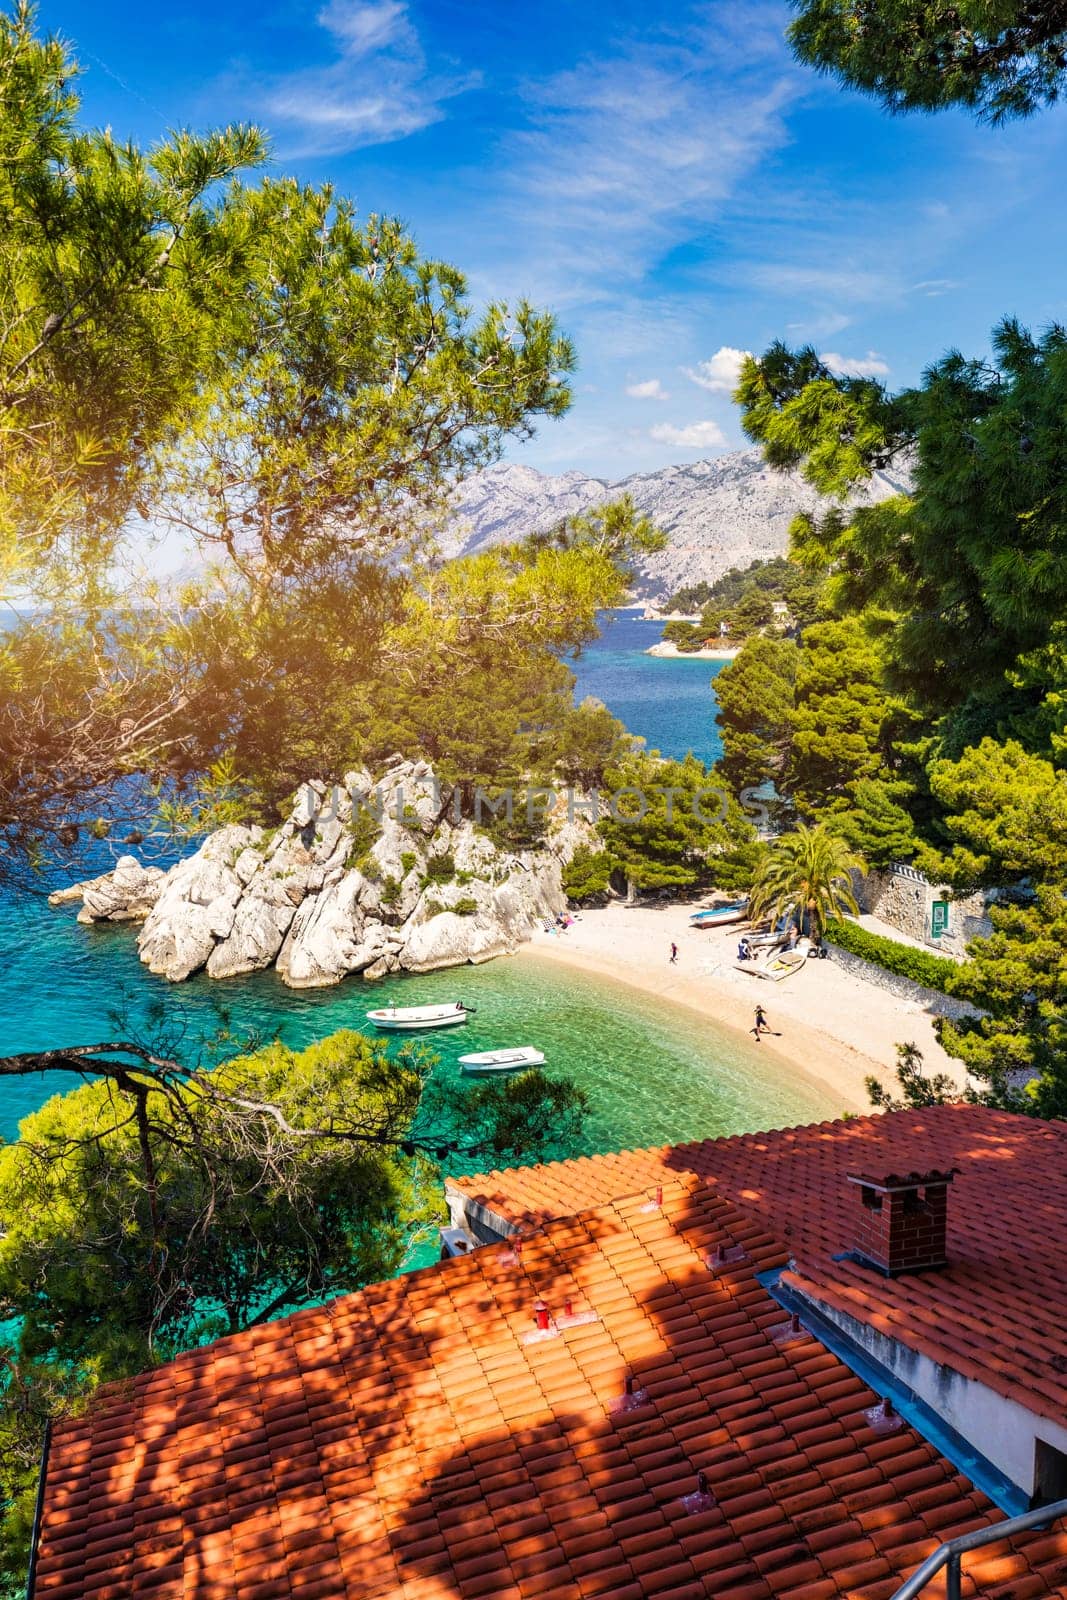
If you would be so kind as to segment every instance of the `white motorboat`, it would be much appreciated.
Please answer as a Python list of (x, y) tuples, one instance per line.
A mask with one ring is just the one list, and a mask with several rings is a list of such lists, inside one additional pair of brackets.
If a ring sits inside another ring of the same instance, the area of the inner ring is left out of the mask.
[(460, 1057), (459, 1062), (465, 1073), (480, 1074), (514, 1071), (542, 1066), (545, 1062), (545, 1054), (532, 1047), (516, 1047), (507, 1049), (468, 1054)]
[(462, 1001), (443, 1005), (385, 1008), (366, 1012), (366, 1019), (381, 1031), (414, 1031), (452, 1026), (465, 1023), (476, 1008), (466, 1006)]

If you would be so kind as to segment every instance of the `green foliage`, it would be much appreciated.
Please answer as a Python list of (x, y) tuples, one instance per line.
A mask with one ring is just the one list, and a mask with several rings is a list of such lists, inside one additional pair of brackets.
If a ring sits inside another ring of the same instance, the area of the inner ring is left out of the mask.
[[(709, 640), (719, 643), (725, 624), (729, 644), (734, 645), (762, 631), (781, 633), (792, 626), (816, 620), (822, 609), (823, 575), (808, 571), (788, 557), (752, 562), (747, 569), (734, 568), (713, 584), (701, 584), (680, 592), (667, 604), (681, 610), (681, 599), (701, 595), (701, 615), (697, 623), (673, 621), (666, 624), (663, 637), (685, 651), (694, 650)], [(775, 613), (774, 602), (782, 602), (789, 608), (783, 618)]]
[(575, 357), (550, 317), (521, 302), (514, 311), (494, 302), (475, 317), (463, 274), (449, 264), (423, 259), (399, 222), (376, 215), (358, 224), (355, 205), (326, 186), (318, 190), (288, 178), (270, 179), (241, 197), (248, 242), (237, 351), (213, 387), (210, 406), (161, 465), (166, 502), (180, 504), (183, 525), (222, 548), (252, 579), (257, 591), (312, 568), (330, 572), (339, 558), (355, 555), (358, 562), (388, 554), (411, 528), (415, 510), (439, 504), (442, 485), (495, 459), (504, 434), (529, 434), (535, 415), (559, 416), (570, 404), (566, 377)]
[(549, 1150), (572, 1150), (590, 1106), (586, 1093), (565, 1079), (555, 1078), (538, 1069), (498, 1079), (477, 1082), (461, 1093), (462, 1128), (467, 1140), (497, 1160), (503, 1159), (528, 1161), (542, 1159)]
[(791, 722), (792, 744), (782, 784), (800, 813), (809, 816), (846, 807), (857, 783), (877, 776), (886, 766), (895, 709), (883, 686), (884, 669), (881, 654), (859, 618), (818, 623), (805, 631), (802, 650), (798, 657)]
[(687, 653), (699, 650), (705, 644), (706, 632), (702, 625), (676, 619), (667, 622), (664, 627), (662, 637), (664, 641), (674, 644), (680, 650)]
[[(135, 1118), (115, 1119), (112, 1086), (102, 1080), (53, 1099), (23, 1122), (19, 1143), (0, 1151), (0, 1209), (6, 1228), (0, 1243), (0, 1302), (20, 1318), (19, 1355), (91, 1364), (101, 1377), (120, 1375), (197, 1341), (397, 1271), (415, 1221), (436, 1211), (432, 1174), (376, 1144), (313, 1139), (294, 1144), (286, 1171), (264, 1172), (259, 1148), (229, 1153), (230, 1125), (214, 1103), (189, 1089), (184, 1110), (196, 1119), (196, 1140), (181, 1112), (161, 1110), (154, 1156), (154, 1194), (147, 1184)], [(295, 1126), (322, 1127), (357, 1106), (368, 1130), (399, 1138), (417, 1113), (425, 1073), (412, 1051), (391, 1059), (382, 1043), (344, 1032), (297, 1053), (279, 1044), (220, 1066), (211, 1077), (214, 1088), (277, 1104)]]
[(611, 865), (637, 889), (686, 888), (713, 881), (719, 864), (750, 843), (754, 832), (728, 793), (692, 754), (683, 761), (666, 761), (654, 754), (630, 754), (609, 775), (609, 793), (612, 811), (597, 824)]
[(442, 885), (450, 883), (454, 880), (456, 872), (455, 861), (451, 853), (443, 851), (427, 857), (426, 869), (420, 881), (423, 888), (432, 885)]
[(915, 454), (915, 494), (846, 512), (835, 506), (824, 517), (800, 519), (793, 542), (801, 558), (835, 568), (829, 595), (838, 607), (878, 609), (890, 689), (902, 690), (927, 718), (938, 718), (944, 753), (957, 753), (986, 734), (1044, 737), (1050, 750), (1062, 721), (1063, 656), (1061, 619), (1067, 606), (1067, 571), (1061, 557), (1067, 495), (1067, 335), (1054, 325), (1037, 340), (1010, 318), (993, 331), (995, 366), (951, 352), (927, 370), (921, 386), (894, 396), (870, 380), (834, 378), (809, 349), (794, 353), (779, 345), (745, 367), (741, 385), (746, 429), (775, 465), (798, 465), (822, 494), (838, 499), (906, 449)]
[(874, 933), (853, 922), (833, 918), (826, 920), (823, 932), (829, 942), (885, 970), (929, 989), (945, 994), (953, 992), (960, 969), (958, 964), (948, 959)]
[[(777, 600), (786, 602), (792, 617), (799, 622), (813, 621), (818, 608), (821, 580), (788, 557), (754, 561), (746, 568), (733, 568), (712, 583), (703, 582), (680, 590), (666, 602), (666, 610), (691, 611), (700, 610), (703, 616), (697, 629), (705, 634), (717, 633), (719, 620), (729, 620), (732, 638), (748, 632), (751, 627), (771, 620), (772, 613), (769, 603)], [(673, 637), (668, 629), (689, 627), (684, 623), (667, 624), (663, 637)]]
[(248, 240), (235, 190), (219, 195), (217, 186), (239, 170), (262, 163), (266, 149), (258, 131), (237, 126), (203, 137), (176, 133), (148, 154), (105, 133), (76, 129), (78, 66), (64, 42), (35, 35), (33, 7), (18, 0), (0, 16), (0, 214), (4, 241), (0, 254), (0, 322), (4, 329), (0, 376), (0, 581), (42, 581), (50, 567), (54, 594), (63, 599), (88, 565), (106, 566), (119, 526), (138, 506), (152, 449), (198, 404), (227, 340), (222, 330), (232, 319), (231, 283), (243, 266)]
[(930, 790), (943, 808), (942, 829), (952, 848), (944, 852), (927, 851), (922, 862), (930, 874), (950, 882), (958, 892), (967, 893), (980, 886), (1011, 886), (1025, 880), (1049, 883), (1067, 881), (1067, 775), (1048, 761), (1027, 753), (1016, 740), (1001, 744), (987, 738), (955, 761), (939, 760), (930, 765)]
[(570, 860), (563, 869), (562, 886), (569, 899), (577, 903), (585, 903), (597, 900), (606, 895), (610, 882), (612, 867), (612, 858), (606, 850), (595, 850), (581, 844), (575, 850)]
[(721, 670), (715, 679), (717, 719), (724, 751), (717, 768), (735, 796), (747, 787), (757, 787), (767, 782), (780, 785), (790, 756), (793, 733), (794, 688), (799, 659), (799, 648), (795, 641), (758, 636), (747, 641), (735, 659)]
[(401, 882), (391, 875), (386, 874), (382, 880), (380, 898), (382, 904), (388, 907), (395, 906), (401, 898), (402, 888)]
[(1039, 0), (1033, 4), (1004, 0), (994, 6), (983, 0), (884, 0), (873, 6), (858, 0), (796, 0), (798, 15), (788, 34), (799, 59), (840, 79), (845, 85), (876, 95), (891, 112), (926, 111), (961, 106), (994, 124), (1030, 114), (1059, 100), (1067, 65), (1067, 18), (1057, 0)]
[(828, 823), (873, 869), (885, 868), (896, 862), (909, 862), (919, 846), (914, 821), (899, 799), (908, 793), (907, 785), (889, 782), (881, 778), (871, 776), (862, 778), (851, 786), (851, 802), (848, 810), (835, 814)]
[(777, 838), (760, 864), (750, 889), (749, 910), (753, 917), (770, 916), (776, 920), (784, 915), (809, 928), (813, 936), (817, 936), (828, 920), (857, 909), (850, 878), (851, 872), (864, 869), (865, 863), (823, 825), (811, 827), (801, 824), (794, 830)]
[(593, 697), (586, 697), (579, 705), (569, 710), (563, 717), (559, 731), (556, 760), (557, 771), (564, 783), (587, 792), (604, 784), (606, 771), (619, 761), (635, 742), (622, 723), (610, 713), (604, 704)]
[(474, 915), (479, 909), (479, 903), (475, 898), (468, 896), (463, 896), (454, 901), (449, 909), (459, 916)]
[(418, 858), (414, 852), (405, 851), (401, 853), (400, 861), (402, 873), (405, 878), (413, 872), (418, 863)]
[[(931, 787), (945, 809), (944, 830), (952, 846), (926, 863), (962, 893), (980, 884), (999, 886), (1004, 894), (988, 907), (994, 932), (969, 944), (968, 961), (954, 976), (952, 991), (990, 1015), (943, 1025), (942, 1044), (989, 1084), (999, 1100), (1052, 1117), (1067, 1114), (1067, 825), (1067, 776), (1011, 740), (1002, 745), (987, 739), (954, 762), (936, 762), (931, 769)], [(1032, 1078), (1021, 1097), (1016, 1086), (1020, 1076)]]
[(923, 1054), (914, 1043), (897, 1044), (898, 1063), (895, 1074), (900, 1093), (897, 1097), (886, 1089), (874, 1075), (865, 1078), (865, 1084), (871, 1104), (875, 1109), (889, 1111), (922, 1109), (951, 1102), (959, 1098), (959, 1092), (950, 1074), (939, 1073), (929, 1077), (925, 1074)]

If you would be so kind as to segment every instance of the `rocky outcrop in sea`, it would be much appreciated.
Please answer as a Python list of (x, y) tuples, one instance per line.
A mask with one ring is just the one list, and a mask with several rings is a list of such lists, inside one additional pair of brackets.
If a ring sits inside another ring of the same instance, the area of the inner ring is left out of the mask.
[(324, 987), (357, 973), (371, 980), (395, 972), (423, 972), (511, 954), (532, 930), (565, 909), (561, 867), (590, 832), (586, 823), (559, 821), (550, 830), (551, 848), (512, 851), (470, 820), (451, 821), (452, 808), (427, 763), (397, 762), (376, 782), (368, 772), (347, 774), (343, 786), (305, 783), (287, 820), (276, 830), (233, 824), (210, 835), (196, 852), (165, 871), (124, 855), (111, 873), (57, 892), (50, 899), (57, 905), (81, 901), (81, 922), (141, 921), (137, 950), (152, 972), (176, 982), (202, 970), (217, 980), (274, 966), (286, 984), (294, 988)]

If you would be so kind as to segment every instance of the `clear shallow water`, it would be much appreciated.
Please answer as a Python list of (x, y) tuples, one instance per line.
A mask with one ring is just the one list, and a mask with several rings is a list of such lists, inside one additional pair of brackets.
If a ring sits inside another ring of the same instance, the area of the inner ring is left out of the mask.
[[(593, 1107), (579, 1151), (589, 1152), (785, 1125), (835, 1114), (840, 1108), (817, 1085), (779, 1078), (770, 1057), (708, 1022), (601, 979), (523, 959), (366, 984), (357, 978), (328, 990), (293, 992), (269, 972), (216, 984), (203, 976), (174, 987), (150, 975), (137, 960), (134, 929), (79, 926), (70, 907), (55, 911), (37, 902), (12, 909), (3, 919), (6, 1003), (0, 1021), (0, 1054), (120, 1037), (156, 1043), (162, 1014), (165, 1047), (193, 1061), (223, 1026), (233, 1038), (228, 1054), (249, 1038), (279, 1038), (296, 1048), (339, 1028), (363, 1028), (369, 1006), (463, 999), (478, 1011), (464, 1027), (417, 1036), (441, 1057), (435, 1072), (446, 1080), (460, 1077), (459, 1054), (511, 1044), (532, 1044), (545, 1052), (550, 1070), (565, 1073), (588, 1092)], [(66, 1074), (54, 1073), (0, 1082), (0, 1136), (13, 1137), (20, 1117), (75, 1082)]]
[[(757, 1047), (626, 988), (554, 967), (514, 960), (366, 986), (358, 978), (333, 989), (300, 993), (288, 990), (270, 973), (217, 983), (201, 977), (175, 987), (151, 976), (137, 959), (133, 928), (82, 927), (72, 906), (53, 911), (42, 898), (26, 896), (0, 905), (0, 953), (4, 974), (4, 999), (0, 1014), (0, 1055), (123, 1037), (155, 1044), (189, 1062), (202, 1056), (206, 1042), (227, 1031), (221, 1054), (274, 1037), (298, 1047), (341, 1027), (361, 1028), (369, 1005), (463, 998), (479, 1008), (465, 1028), (422, 1036), (440, 1054), (439, 1074), (458, 1077), (458, 1054), (509, 1044), (533, 1044), (545, 1051), (550, 1069), (569, 1075), (589, 1093), (593, 1108), (580, 1149), (594, 1151), (777, 1126), (834, 1114), (840, 1109), (813, 1084), (779, 1081)], [(592, 693), (665, 755), (681, 756), (691, 749), (708, 762), (718, 754), (711, 683), (719, 663), (651, 658), (641, 653), (661, 634), (661, 625), (618, 612), (603, 636), (576, 665), (578, 698)], [(0, 1137), (12, 1138), (22, 1117), (75, 1080), (56, 1073), (0, 1081)]]

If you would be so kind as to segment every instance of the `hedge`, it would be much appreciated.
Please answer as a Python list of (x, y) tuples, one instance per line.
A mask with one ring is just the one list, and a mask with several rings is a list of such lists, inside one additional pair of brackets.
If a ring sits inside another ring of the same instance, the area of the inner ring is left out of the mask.
[(856, 923), (829, 919), (823, 928), (826, 939), (844, 950), (922, 986), (943, 993), (949, 992), (950, 979), (958, 972), (958, 964), (951, 960), (871, 932)]

